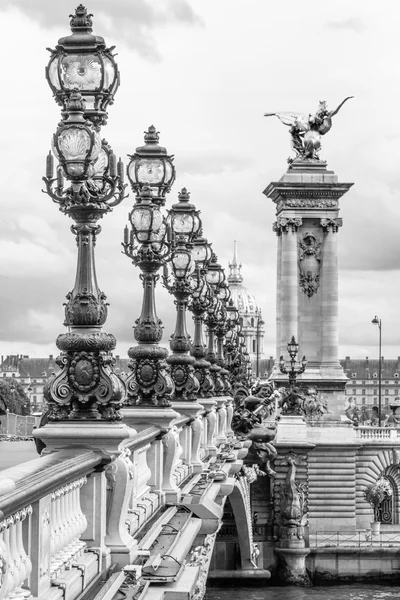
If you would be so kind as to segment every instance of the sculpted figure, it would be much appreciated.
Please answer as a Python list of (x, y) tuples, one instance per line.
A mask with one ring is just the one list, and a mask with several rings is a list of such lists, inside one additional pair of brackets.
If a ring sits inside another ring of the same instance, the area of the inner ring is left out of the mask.
[[(295, 160), (319, 160), (319, 151), (321, 147), (321, 136), (329, 132), (332, 126), (332, 118), (337, 114), (344, 103), (354, 96), (349, 96), (343, 100), (335, 110), (329, 111), (327, 107), (326, 101), (320, 101), (316, 113), (307, 115), (303, 113), (281, 112), (267, 113), (263, 116), (277, 116), (283, 124), (290, 127), (292, 147), (296, 154)], [(288, 160), (293, 163), (293, 158)]]

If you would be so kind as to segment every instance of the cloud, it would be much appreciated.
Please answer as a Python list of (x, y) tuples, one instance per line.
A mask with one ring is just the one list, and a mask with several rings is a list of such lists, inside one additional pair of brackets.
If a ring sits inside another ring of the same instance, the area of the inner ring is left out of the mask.
[(361, 33), (366, 30), (366, 26), (362, 20), (354, 17), (350, 17), (350, 18), (338, 21), (330, 21), (326, 23), (326, 27), (330, 29), (337, 30), (346, 30), (353, 31), (356, 33)]
[[(150, 32), (156, 28), (177, 24), (188, 26), (194, 26), (203, 25), (203, 21), (186, 0), (112, 0), (91, 0), (85, 4), (89, 14), (94, 13), (94, 33), (98, 30), (124, 42), (144, 58), (153, 61), (161, 61), (161, 55), (158, 50), (156, 40)], [(43, 27), (68, 27), (68, 17), (71, 11), (71, 3), (51, 0), (5, 0), (5, 8), (18, 8), (29, 17), (37, 22)]]
[(223, 155), (213, 152), (209, 154), (192, 154), (192, 156), (186, 152), (179, 160), (179, 174), (202, 175), (212, 175), (221, 173), (225, 171), (233, 170), (236, 172), (248, 169), (252, 164), (252, 160), (248, 157), (237, 155)]

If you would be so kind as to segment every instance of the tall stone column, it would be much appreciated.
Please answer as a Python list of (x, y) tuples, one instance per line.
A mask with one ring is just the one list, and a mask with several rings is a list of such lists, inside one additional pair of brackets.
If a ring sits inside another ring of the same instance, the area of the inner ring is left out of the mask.
[(297, 257), (297, 231), (302, 222), (301, 218), (285, 218), (283, 217), (278, 219), (274, 225), (274, 229), (278, 234), (281, 239), (280, 244), (280, 261), (279, 270), (280, 274), (279, 301), (279, 333), (277, 327), (277, 359), (282, 354), (286, 352), (286, 345), (293, 335), (298, 338), (298, 280)]
[(320, 222), (324, 233), (323, 248), (323, 260), (321, 270), (321, 316), (322, 320), (321, 343), (321, 370), (330, 369), (337, 369), (341, 370), (338, 354), (338, 346), (339, 342), (338, 329), (338, 278), (337, 235), (338, 230), (342, 225), (342, 219), (339, 218), (331, 219), (322, 218)]
[[(326, 169), (326, 163), (320, 160), (303, 161), (296, 159), (279, 181), (270, 183), (263, 193), (276, 204), (276, 222), (273, 228), (278, 237), (277, 296), (277, 346), (276, 361), (282, 353), (287, 358), (287, 344), (294, 334), (299, 345), (299, 357), (305, 355), (308, 361), (306, 371), (298, 378), (304, 385), (315, 388), (327, 400), (331, 418), (336, 419), (344, 410), (344, 392), (347, 379), (338, 359), (338, 284), (337, 231), (342, 222), (339, 216), (339, 199), (351, 188), (352, 183), (340, 183), (336, 174)], [(286, 379), (277, 368), (273, 377), (279, 385), (285, 385)]]

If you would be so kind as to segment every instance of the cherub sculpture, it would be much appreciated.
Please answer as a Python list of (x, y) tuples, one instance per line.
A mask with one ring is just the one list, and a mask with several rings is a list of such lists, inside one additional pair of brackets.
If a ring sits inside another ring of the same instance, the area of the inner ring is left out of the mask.
[[(290, 127), (292, 147), (296, 154), (295, 160), (309, 160), (307, 161), (319, 160), (319, 151), (321, 147), (321, 136), (326, 134), (331, 129), (333, 116), (337, 114), (345, 102), (354, 96), (349, 96), (343, 100), (335, 110), (331, 111), (327, 109), (326, 101), (320, 101), (318, 108), (316, 113), (307, 115), (303, 113), (279, 112), (267, 113), (263, 116), (277, 116), (282, 123)], [(293, 158), (288, 160), (293, 163)]]

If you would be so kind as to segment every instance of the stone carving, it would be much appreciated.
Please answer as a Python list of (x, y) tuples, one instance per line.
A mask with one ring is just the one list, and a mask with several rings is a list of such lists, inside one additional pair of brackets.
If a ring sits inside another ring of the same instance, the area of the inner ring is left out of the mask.
[(160, 346), (147, 347), (145, 344), (132, 347), (127, 351), (131, 359), (128, 366), (131, 371), (126, 380), (127, 394), (127, 404), (132, 405), (143, 404), (167, 407), (171, 406), (170, 398), (174, 389), (174, 385), (165, 360), (168, 354), (167, 349)]
[(206, 590), (206, 583), (208, 571), (215, 539), (217, 532), (214, 534), (210, 534), (205, 537), (203, 545), (195, 547), (192, 551), (188, 562), (189, 566), (194, 566), (199, 567), (199, 575), (197, 579), (195, 589), (193, 595), (191, 596), (191, 600), (203, 600)]
[(277, 222), (273, 223), (273, 230), (277, 235), (281, 235), (283, 233), (288, 233), (290, 229), (292, 232), (296, 232), (302, 224), (302, 218), (289, 218), (281, 217), (277, 219)]
[(336, 233), (343, 223), (343, 220), (340, 218), (335, 218), (333, 219), (321, 219), (321, 226), (325, 232), (331, 231)]
[(304, 527), (307, 523), (306, 502), (306, 484), (302, 483), (296, 482), (296, 467), (303, 458), (291, 451), (286, 457), (286, 461), (289, 466), (286, 477), (285, 482), (275, 485), (275, 518), (279, 528), (279, 538), (281, 547), (304, 547)]
[[(44, 395), (49, 406), (48, 417), (50, 421), (79, 418), (84, 414), (86, 418), (103, 419), (109, 421), (121, 420), (119, 410), (122, 405), (125, 395), (125, 384), (112, 370), (116, 360), (106, 351), (95, 352), (90, 346), (92, 342), (101, 346), (108, 346), (110, 342), (115, 340), (114, 335), (110, 341), (108, 334), (98, 332), (93, 339), (93, 334), (80, 333), (79, 337), (66, 335), (61, 337), (60, 349), (66, 349), (67, 353), (63, 353), (55, 360), (60, 369), (50, 377), (44, 387)], [(91, 348), (88, 352), (82, 348)]]
[[(319, 151), (321, 147), (321, 136), (329, 132), (332, 126), (332, 119), (339, 111), (345, 102), (354, 96), (351, 96), (344, 99), (335, 110), (331, 111), (327, 109), (326, 101), (320, 101), (318, 108), (315, 114), (311, 114), (284, 112), (265, 113), (265, 116), (277, 116), (282, 123), (290, 127), (291, 142), (292, 148), (296, 154), (295, 161), (319, 161)], [(287, 162), (294, 162), (291, 157)]]
[(280, 200), (277, 204), (277, 209), (278, 211), (284, 208), (299, 208), (322, 209), (337, 208), (338, 204), (338, 200), (323, 199), (317, 198), (319, 199), (285, 198), (284, 200)]
[(313, 296), (317, 291), (319, 287), (320, 281), (321, 253), (321, 242), (318, 241), (313, 233), (306, 232), (299, 244), (299, 249), (298, 253), (299, 261), (299, 269), (300, 275), (299, 279), (300, 287), (308, 297)]
[(0, 598), (2, 597), (1, 592), (2, 589), (5, 589), (5, 585), (8, 569), (7, 547), (4, 542), (0, 539)]
[(302, 415), (314, 419), (319, 419), (328, 411), (327, 402), (322, 396), (320, 396), (315, 388), (301, 387), (294, 386), (289, 388), (280, 388), (281, 397), (278, 403), (278, 407), (281, 408), (281, 414), (289, 416), (298, 415)]

